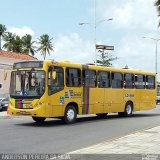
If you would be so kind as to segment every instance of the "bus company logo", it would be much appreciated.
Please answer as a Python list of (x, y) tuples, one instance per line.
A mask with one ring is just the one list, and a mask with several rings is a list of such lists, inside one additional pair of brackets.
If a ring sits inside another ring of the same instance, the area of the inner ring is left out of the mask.
[(125, 94), (125, 97), (128, 98), (133, 98), (134, 96), (134, 94)]
[(79, 92), (75, 92), (72, 90), (67, 91), (69, 92), (65, 92), (65, 98), (81, 98), (81, 93)]

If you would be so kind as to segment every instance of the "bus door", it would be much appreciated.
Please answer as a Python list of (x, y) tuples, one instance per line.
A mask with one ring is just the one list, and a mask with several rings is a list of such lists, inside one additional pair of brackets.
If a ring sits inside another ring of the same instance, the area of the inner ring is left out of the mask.
[[(155, 77), (153, 76), (147, 75), (146, 78), (146, 84), (145, 82), (145, 77), (144, 75), (143, 82), (139, 87), (143, 88), (143, 90), (141, 92), (141, 99), (143, 100), (143, 104), (140, 105), (141, 109), (147, 109), (151, 108), (152, 105), (154, 108), (155, 104), (156, 103), (152, 103), (155, 102), (156, 97), (155, 82)], [(146, 85), (146, 88), (145, 86)]]
[(101, 94), (101, 98), (100, 100), (103, 104), (103, 113), (108, 113), (109, 111), (109, 107), (111, 103), (110, 102), (110, 97), (111, 99), (110, 92), (110, 73), (105, 71), (100, 71), (97, 73), (98, 77), (97, 75), (98, 80), (97, 78), (98, 84), (98, 89), (97, 89), (99, 93), (99, 97)]
[[(66, 83), (65, 81), (66, 86), (64, 90), (65, 95), (64, 93), (65, 103), (66, 105), (71, 102), (74, 102), (78, 104), (78, 106), (81, 106), (82, 102), (82, 95), (81, 78), (81, 70), (79, 68), (75, 68), (67, 67), (65, 73), (65, 79)], [(83, 113), (82, 112), (81, 108), (80, 110), (79, 108), (79, 114)]]
[(91, 113), (89, 114), (94, 113), (103, 113), (104, 109), (104, 88), (97, 88), (96, 70), (95, 72), (95, 70), (91, 70), (85, 69), (87, 70), (83, 70), (83, 102), (81, 103), (84, 103), (84, 113), (86, 114)]
[[(48, 72), (48, 96), (46, 102), (47, 100), (46, 112), (46, 116), (61, 116), (63, 115), (64, 101), (64, 71), (62, 67), (58, 67), (54, 66), (56, 67), (49, 67)], [(54, 78), (53, 73), (56, 73)]]
[(111, 106), (109, 108), (110, 112), (120, 112), (124, 111), (124, 96), (123, 81), (123, 74), (121, 73), (116, 72), (112, 72), (111, 75), (111, 89), (110, 96)]

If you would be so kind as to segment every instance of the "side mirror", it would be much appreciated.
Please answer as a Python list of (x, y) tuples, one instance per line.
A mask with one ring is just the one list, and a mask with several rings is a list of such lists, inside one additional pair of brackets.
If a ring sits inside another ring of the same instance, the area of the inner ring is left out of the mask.
[(56, 78), (56, 71), (53, 71), (52, 74), (52, 79), (55, 80)]
[(2, 84), (0, 84), (0, 88), (2, 88)]

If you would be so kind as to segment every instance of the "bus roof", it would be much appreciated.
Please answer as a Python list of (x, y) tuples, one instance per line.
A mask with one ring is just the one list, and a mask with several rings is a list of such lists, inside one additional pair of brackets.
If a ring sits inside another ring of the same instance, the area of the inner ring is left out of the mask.
[(117, 72), (130, 73), (143, 74), (156, 75), (156, 73), (154, 72), (147, 72), (142, 70), (136, 69), (122, 68), (112, 67), (96, 66), (93, 64), (87, 64), (73, 63), (69, 61), (61, 61), (57, 62), (59, 61), (49, 60), (43, 60), (45, 61), (39, 60), (31, 60), (31, 61), (22, 61), (22, 63), (26, 62), (30, 62), (32, 61), (33, 63), (33, 61), (37, 62), (40, 61), (38, 62), (43, 62), (47, 65), (54, 65), (67, 67), (78, 68), (82, 68), (82, 66), (87, 66), (89, 69), (94, 70), (110, 71)]

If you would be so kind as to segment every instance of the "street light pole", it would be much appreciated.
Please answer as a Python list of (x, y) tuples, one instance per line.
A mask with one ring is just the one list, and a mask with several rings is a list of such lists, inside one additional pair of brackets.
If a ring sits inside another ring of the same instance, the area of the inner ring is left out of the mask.
[(155, 52), (155, 67), (156, 75), (158, 73), (157, 71), (158, 69), (157, 70), (158, 66), (158, 60), (157, 62), (158, 58), (157, 55), (158, 57), (158, 43), (160, 40), (159, 38), (145, 37), (141, 37), (143, 38), (147, 38), (152, 40), (155, 41), (156, 45)]
[(97, 39), (96, 41), (97, 31), (96, 32), (97, 28), (97, 24), (101, 23), (105, 21), (110, 21), (114, 19), (112, 18), (105, 19), (98, 21), (96, 19), (97, 14), (96, 7), (96, 0), (94, 0), (94, 9), (95, 7), (94, 14), (94, 22), (92, 23), (86, 22), (88, 23), (84, 22), (78, 24), (81, 25), (83, 25), (88, 24), (93, 26), (94, 28), (94, 47), (95, 61), (95, 65), (97, 65), (97, 58), (96, 47), (96, 43)]
[(155, 63), (156, 71), (156, 75), (157, 73), (157, 52), (158, 48), (157, 50), (158, 46), (158, 42), (160, 39), (159, 39), (157, 40), (156, 41), (156, 65)]
[(95, 5), (94, 3), (95, 7), (95, 11), (94, 22), (94, 44), (95, 46), (94, 45), (95, 53), (95, 65), (97, 65), (97, 59), (96, 46), (96, 22), (97, 24), (96, 19), (96, 0), (94, 1)]

